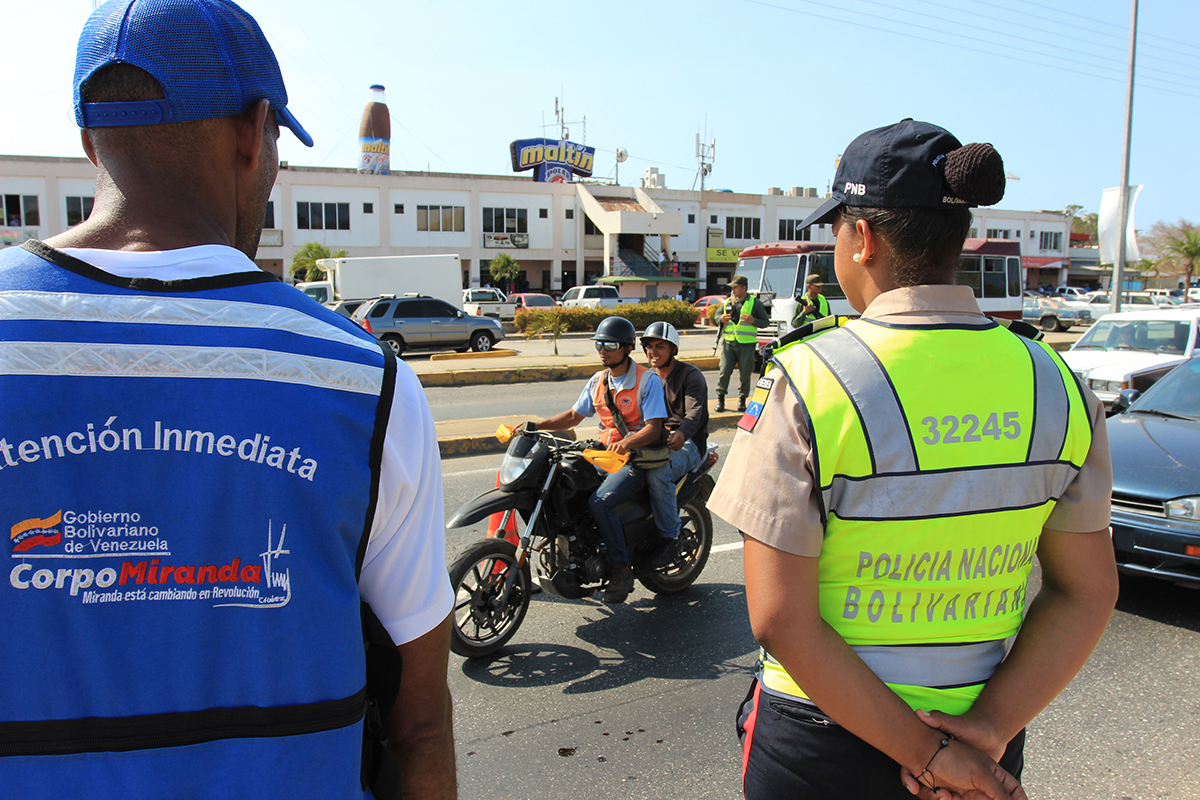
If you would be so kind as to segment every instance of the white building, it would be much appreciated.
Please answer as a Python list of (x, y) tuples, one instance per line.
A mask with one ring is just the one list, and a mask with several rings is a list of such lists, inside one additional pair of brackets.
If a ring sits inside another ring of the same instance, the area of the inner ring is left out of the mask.
[[(723, 292), (722, 285), (735, 271), (738, 250), (751, 244), (794, 239), (831, 240), (828, 226), (798, 234), (795, 226), (824, 201), (815, 189), (769, 189), (765, 195), (626, 187), (595, 182), (541, 183), (524, 176), (397, 172), (387, 176), (360, 174), (353, 169), (292, 167), (283, 162), (272, 192), (256, 262), (265, 270), (284, 278), (292, 256), (305, 242), (316, 241), (354, 256), (456, 253), (462, 257), (464, 287), (490, 282), (486, 264), (499, 252), (508, 252), (521, 265), (523, 286), (533, 291), (558, 291), (602, 278), (619, 284), (625, 296), (653, 297), (672, 295), (686, 286), (697, 295)], [(0, 246), (16, 245), (27, 238), (46, 239), (85, 219), (92, 206), (96, 170), (86, 158), (0, 156), (0, 193), (4, 224), (0, 226)], [(1057, 213), (977, 209), (973, 235), (1020, 240), (1027, 286), (1066, 284), (1070, 218)], [(679, 262), (678, 272), (672, 268), (672, 253)], [(666, 264), (659, 266), (659, 253), (666, 253)]]

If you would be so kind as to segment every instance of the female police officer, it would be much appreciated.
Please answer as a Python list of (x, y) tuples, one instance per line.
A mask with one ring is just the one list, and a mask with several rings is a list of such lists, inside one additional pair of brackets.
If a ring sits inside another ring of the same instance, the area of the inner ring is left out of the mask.
[[(843, 327), (813, 323), (784, 339), (745, 416), (709, 507), (744, 533), (747, 598), (752, 628), (763, 649), (755, 682), (739, 713), (746, 798), (833, 796), (872, 798), (954, 796), (1025, 797), (1019, 783), (1025, 725), (1075, 676), (1100, 638), (1116, 600), (1116, 573), (1107, 532), (1111, 473), (1101, 406), (1048, 347), (982, 315), (968, 286), (954, 286), (959, 255), (971, 221), (970, 206), (999, 202), (1005, 185), (1002, 161), (989, 144), (962, 145), (947, 130), (908, 119), (858, 136), (841, 158), (832, 198), (804, 223), (833, 222), (837, 279), (861, 318)], [(1042, 587), (1024, 619), (1026, 580), (1035, 552), (1042, 567)]]

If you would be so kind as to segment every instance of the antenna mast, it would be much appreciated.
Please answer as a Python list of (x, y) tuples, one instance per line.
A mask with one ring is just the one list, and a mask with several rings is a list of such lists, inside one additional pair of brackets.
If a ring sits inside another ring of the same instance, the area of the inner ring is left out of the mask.
[[(704, 191), (705, 178), (711, 173), (713, 162), (715, 158), (715, 137), (707, 144), (701, 143), (699, 131), (695, 136), (695, 157), (698, 163), (697, 176), (700, 181), (700, 192)], [(695, 177), (691, 188), (695, 188), (696, 179)]]
[[(555, 126), (559, 131), (559, 136), (561, 140), (566, 140), (570, 139), (570, 133), (568, 125), (573, 124), (582, 124), (582, 144), (586, 144), (586, 115), (579, 121), (574, 121), (568, 122), (565, 118), (565, 106), (561, 105), (558, 96), (555, 99)], [(552, 126), (543, 124), (543, 131)]]

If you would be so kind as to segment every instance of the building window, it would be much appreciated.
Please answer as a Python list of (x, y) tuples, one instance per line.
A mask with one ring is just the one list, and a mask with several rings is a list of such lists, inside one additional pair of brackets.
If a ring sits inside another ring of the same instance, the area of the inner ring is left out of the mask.
[(574, 220), (574, 209), (565, 209), (565, 219), (570, 220)]
[(398, 204), (394, 204), (394, 214), (404, 214), (404, 204), (400, 203), (396, 203)]
[(970, 228), (968, 234), (968, 238), (977, 238), (978, 234), (978, 230), (975, 228)]
[(1011, 229), (987, 229), (987, 238), (1006, 239), (1013, 239)]
[(373, 214), (373, 203), (363, 202), (363, 214)]
[(465, 230), (465, 207), (417, 205), (417, 231), (430, 231), (461, 232)]
[(779, 222), (779, 239), (782, 241), (811, 241), (811, 228), (801, 228), (802, 220), (781, 220)]
[(323, 230), (350, 230), (350, 224), (349, 203), (339, 203), (297, 202), (297, 225), (298, 229)]
[(735, 217), (726, 217), (726, 239), (744, 239), (757, 240), (761, 239), (761, 219), (757, 218)]
[(601, 231), (594, 224), (590, 217), (585, 217), (585, 235), (600, 235)]
[(89, 217), (92, 211), (94, 202), (94, 197), (90, 196), (69, 196), (65, 198), (66, 202), (66, 216), (68, 228), (77, 225)]
[(266, 205), (263, 229), (275, 229), (275, 224), (274, 201), (268, 201)]
[(484, 233), (528, 233), (527, 216), (527, 209), (507, 208), (482, 208), (482, 224)]
[(3, 200), (2, 214), (4, 223), (10, 226), (40, 226), (40, 218), (38, 200), (38, 196), (4, 195)]
[(539, 219), (548, 219), (548, 209), (542, 207), (539, 211)]
[(696, 214), (688, 214), (687, 217), (687, 221), (690, 225), (695, 223)]
[(1040, 233), (1040, 249), (1045, 250), (1062, 250), (1062, 232), (1044, 231)]
[(718, 220), (718, 216), (714, 214), (710, 216), (710, 224), (717, 224)]

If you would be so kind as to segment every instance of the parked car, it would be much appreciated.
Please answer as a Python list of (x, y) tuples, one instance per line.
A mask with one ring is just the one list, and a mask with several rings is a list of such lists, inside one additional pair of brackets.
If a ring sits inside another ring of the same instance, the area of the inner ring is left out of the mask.
[(1092, 291), (1085, 288), (1073, 286), (1059, 286), (1056, 290), (1056, 295), (1062, 298), (1072, 300), (1082, 300)]
[(462, 307), (465, 313), (471, 315), (492, 317), (504, 320), (511, 320), (516, 316), (517, 304), (501, 290), (489, 287), (465, 289), (462, 290)]
[(1063, 359), (1075, 374), (1088, 385), (1109, 409), (1123, 389), (1134, 389), (1144, 392), (1173, 368), (1197, 353), (1197, 320), (1200, 316), (1200, 308), (1187, 307), (1124, 312), (1104, 315), (1063, 355)]
[(504, 331), (501, 323), (494, 318), (470, 315), (444, 301), (429, 297), (408, 295), (397, 297), (386, 295), (366, 302), (350, 317), (379, 340), (389, 345), (397, 356), (409, 349), (452, 349), (464, 353), (468, 348), (478, 352), (490, 351), (494, 344), (504, 338)]
[(515, 301), (518, 311), (524, 309), (554, 308), (557, 304), (553, 297), (547, 294), (537, 293), (517, 293), (510, 296), (510, 300)]
[(1133, 400), (1126, 410), (1106, 420), (1113, 468), (1112, 539), (1118, 565), (1125, 572), (1151, 576), (1200, 587), (1200, 359), (1194, 358), (1179, 365), (1142, 395), (1133, 390), (1123, 393), (1122, 400)]
[(1070, 307), (1060, 299), (1045, 297), (1023, 297), (1023, 320), (1028, 323), (1040, 326), (1044, 331), (1065, 331), (1074, 326), (1086, 326), (1091, 324), (1092, 316), (1090, 310)]
[(705, 320), (712, 306), (718, 305), (726, 299), (726, 295), (708, 295), (700, 297), (692, 304), (698, 311), (698, 320)]
[(602, 308), (609, 309), (624, 304), (634, 304), (640, 302), (640, 298), (629, 298), (621, 297), (617, 287), (610, 285), (593, 285), (589, 286), (577, 286), (570, 289), (562, 296), (561, 305), (567, 308), (588, 308), (595, 309)]

